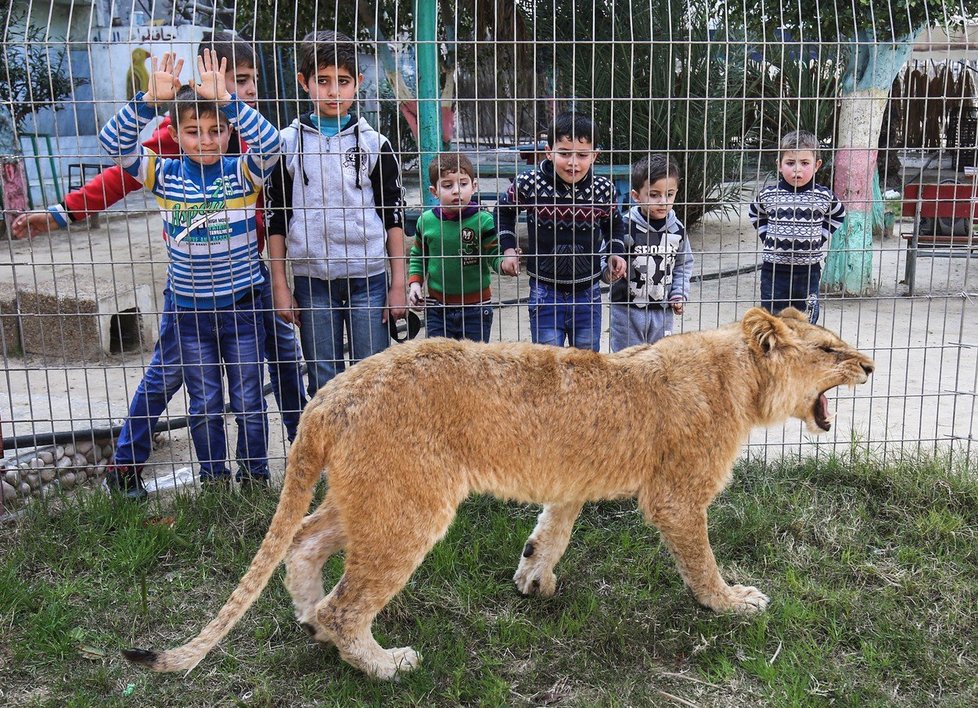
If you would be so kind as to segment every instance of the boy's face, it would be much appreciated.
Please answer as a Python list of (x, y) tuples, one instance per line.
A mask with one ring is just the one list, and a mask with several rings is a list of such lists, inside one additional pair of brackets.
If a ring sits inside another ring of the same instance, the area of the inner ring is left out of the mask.
[(340, 117), (347, 114), (355, 100), (363, 74), (353, 75), (348, 69), (337, 66), (327, 66), (318, 69), (316, 73), (309, 77), (305, 77), (301, 72), (297, 74), (297, 80), (302, 87), (309, 95), (314, 104), (316, 114), (322, 117)]
[(780, 172), (783, 178), (790, 186), (795, 187), (803, 186), (812, 180), (815, 174), (822, 164), (821, 160), (816, 159), (814, 151), (809, 150), (799, 150), (795, 151), (785, 151), (782, 155), (779, 165)]
[(236, 94), (237, 98), (243, 101), (253, 108), (256, 105), (258, 96), (257, 85), (257, 72), (255, 68), (249, 64), (241, 63), (232, 70), (227, 71), (225, 75), (225, 80), (229, 91)]
[(442, 174), (436, 184), (428, 188), (431, 194), (437, 198), (443, 211), (458, 212), (465, 208), (471, 201), (477, 186), (477, 181), (465, 172), (452, 172)]
[(216, 164), (227, 151), (230, 137), (230, 128), (226, 118), (215, 113), (199, 114), (189, 111), (182, 114), (179, 119), (179, 129), (171, 124), (168, 128), (170, 135), (179, 145), (182, 153), (194, 162), (203, 165)]
[(639, 191), (631, 190), (631, 197), (640, 207), (647, 219), (658, 220), (666, 218), (673, 206), (678, 192), (678, 180), (673, 177), (664, 177), (653, 182), (647, 181)]
[(584, 138), (573, 140), (568, 136), (563, 136), (555, 140), (555, 144), (547, 147), (546, 156), (553, 163), (556, 174), (565, 182), (569, 184), (577, 183), (587, 175), (598, 154), (590, 141)]

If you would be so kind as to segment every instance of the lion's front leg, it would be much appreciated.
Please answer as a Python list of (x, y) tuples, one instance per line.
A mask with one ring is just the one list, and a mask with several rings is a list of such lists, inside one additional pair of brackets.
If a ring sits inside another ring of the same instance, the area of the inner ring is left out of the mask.
[(656, 508), (644, 510), (649, 520), (659, 528), (664, 541), (676, 560), (680, 574), (700, 604), (719, 612), (755, 613), (765, 610), (770, 599), (758, 589), (750, 586), (728, 585), (720, 575), (708, 537), (706, 508), (682, 510)]
[(545, 506), (538, 518), (537, 525), (525, 545), (514, 580), (520, 592), (526, 595), (539, 595), (543, 597), (551, 597), (556, 591), (556, 577), (553, 570), (568, 546), (574, 522), (581, 512), (582, 504), (578, 503)]

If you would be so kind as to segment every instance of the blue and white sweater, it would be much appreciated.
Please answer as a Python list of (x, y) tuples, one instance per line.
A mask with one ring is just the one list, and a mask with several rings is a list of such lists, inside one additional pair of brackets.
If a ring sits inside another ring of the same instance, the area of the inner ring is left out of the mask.
[(749, 208), (749, 219), (756, 229), (763, 244), (763, 262), (781, 265), (818, 265), (824, 257), (824, 247), (831, 235), (841, 226), (846, 214), (845, 206), (832, 190), (813, 181), (798, 188), (793, 187), (781, 178), (777, 185), (771, 185), (761, 190)]
[(140, 130), (156, 116), (156, 110), (139, 94), (105, 125), (99, 136), (102, 147), (123, 169), (142, 183), (155, 196), (161, 211), (169, 257), (168, 278), (177, 306), (191, 309), (209, 309), (229, 306), (250, 290), (263, 283), (257, 231), (256, 206), (264, 184), (279, 158), (280, 138), (278, 131), (254, 109), (232, 96), (231, 102), (219, 109), (250, 147), (244, 155), (224, 156), (213, 165), (202, 165), (186, 157), (164, 158), (139, 143)]

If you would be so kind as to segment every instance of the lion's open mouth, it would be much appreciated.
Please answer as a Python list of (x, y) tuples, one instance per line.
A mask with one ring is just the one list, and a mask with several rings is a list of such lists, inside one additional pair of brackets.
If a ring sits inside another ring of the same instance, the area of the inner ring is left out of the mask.
[(822, 431), (829, 431), (834, 417), (830, 412), (828, 406), (828, 400), (824, 392), (819, 395), (813, 406), (812, 412), (815, 423)]

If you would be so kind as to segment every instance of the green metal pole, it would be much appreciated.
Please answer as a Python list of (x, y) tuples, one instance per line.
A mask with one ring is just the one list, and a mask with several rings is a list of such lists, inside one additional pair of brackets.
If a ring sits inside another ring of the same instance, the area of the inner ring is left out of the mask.
[[(421, 162), (421, 184), (425, 184), (429, 165), (442, 146), (440, 116), (440, 101), (437, 38), (437, 0), (417, 0), (415, 13), (417, 72), (418, 80), (418, 139)], [(426, 189), (422, 189), (428, 204), (434, 204), (435, 200)]]

